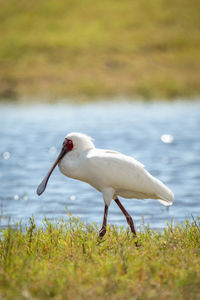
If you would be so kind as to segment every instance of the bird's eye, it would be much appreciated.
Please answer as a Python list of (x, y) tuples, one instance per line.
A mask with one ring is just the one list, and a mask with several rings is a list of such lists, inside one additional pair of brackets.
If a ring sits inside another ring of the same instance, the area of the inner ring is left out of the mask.
[(68, 139), (67, 142), (67, 146), (68, 150), (72, 150), (73, 146), (73, 144), (72, 140)]

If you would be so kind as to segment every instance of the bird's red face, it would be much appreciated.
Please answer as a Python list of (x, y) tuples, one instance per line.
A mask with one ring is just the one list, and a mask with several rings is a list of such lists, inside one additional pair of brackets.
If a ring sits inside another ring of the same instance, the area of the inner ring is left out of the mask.
[(65, 145), (66, 149), (66, 153), (72, 150), (73, 148), (73, 141), (70, 139), (65, 138), (63, 144), (64, 147)]
[(40, 184), (37, 189), (37, 194), (40, 195), (45, 191), (47, 184), (48, 181), (51, 174), (58, 163), (63, 157), (64, 155), (73, 149), (73, 141), (71, 139), (65, 138), (63, 143), (62, 148), (56, 160), (51, 168), (43, 180)]

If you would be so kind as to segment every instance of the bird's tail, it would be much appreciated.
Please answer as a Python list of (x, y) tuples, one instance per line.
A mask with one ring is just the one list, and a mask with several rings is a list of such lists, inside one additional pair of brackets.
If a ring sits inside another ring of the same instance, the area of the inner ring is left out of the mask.
[(161, 203), (166, 206), (171, 206), (173, 203), (174, 199), (174, 195), (173, 193), (166, 185), (156, 178), (152, 176), (151, 179), (152, 179), (154, 184), (151, 186), (153, 186), (154, 196), (155, 194), (155, 199), (159, 201)]
[(162, 204), (166, 206), (171, 206), (173, 203), (174, 199), (174, 195), (172, 191), (166, 186), (163, 183), (162, 190), (161, 192), (160, 189), (158, 195), (157, 193), (158, 198), (157, 200)]

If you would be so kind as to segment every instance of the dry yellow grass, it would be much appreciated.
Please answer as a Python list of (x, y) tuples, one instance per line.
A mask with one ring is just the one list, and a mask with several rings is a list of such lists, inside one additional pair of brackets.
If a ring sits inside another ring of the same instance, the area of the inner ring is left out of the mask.
[(65, 299), (109, 299), (113, 300), (130, 299), (147, 300), (151, 299), (168, 300), (195, 300), (200, 299), (200, 226), (198, 219), (190, 225), (187, 221), (183, 226), (168, 227), (162, 234), (148, 229), (138, 233), (138, 241), (140, 247), (136, 247), (133, 237), (129, 231), (115, 227), (109, 227), (106, 235), (102, 240), (98, 240), (98, 228), (94, 225), (86, 226), (78, 221), (70, 218), (67, 222), (60, 221), (56, 224), (52, 224), (46, 221), (42, 228), (36, 228), (33, 218), (23, 233), (19, 225), (16, 230), (4, 230), (0, 243), (0, 299), (12, 300), (33, 299), (54, 299), (58, 300)]

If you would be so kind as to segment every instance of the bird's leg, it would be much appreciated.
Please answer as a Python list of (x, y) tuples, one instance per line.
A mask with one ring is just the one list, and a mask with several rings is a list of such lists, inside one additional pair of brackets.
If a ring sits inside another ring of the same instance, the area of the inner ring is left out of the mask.
[(129, 224), (129, 225), (134, 236), (135, 237), (136, 237), (136, 233), (134, 225), (132, 218), (126, 210), (121, 203), (117, 197), (116, 199), (114, 199), (117, 204), (125, 216), (128, 224)]
[(99, 238), (102, 238), (105, 234), (106, 233), (107, 219), (108, 207), (109, 206), (105, 205), (104, 214), (103, 222), (101, 230), (99, 232)]

